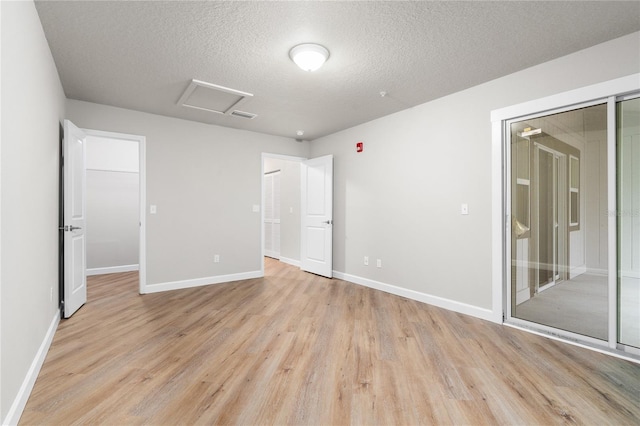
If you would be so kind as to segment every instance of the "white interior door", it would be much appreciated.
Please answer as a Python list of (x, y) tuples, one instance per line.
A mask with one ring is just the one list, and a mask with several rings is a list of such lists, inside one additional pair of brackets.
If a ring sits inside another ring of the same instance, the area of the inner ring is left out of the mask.
[(329, 155), (301, 162), (301, 269), (310, 272), (327, 277), (332, 278), (332, 241), (333, 219), (332, 209), (333, 199), (333, 156)]
[(85, 269), (86, 265), (86, 241), (85, 237), (86, 221), (86, 205), (85, 200), (86, 190), (85, 167), (86, 137), (84, 133), (67, 119), (64, 123), (63, 166), (64, 216), (64, 317), (68, 318), (84, 304), (87, 298)]
[(280, 231), (281, 227), (280, 206), (280, 184), (281, 172), (277, 171), (264, 175), (264, 192), (265, 196), (264, 203), (264, 239), (265, 243), (264, 252), (265, 256), (280, 259)]

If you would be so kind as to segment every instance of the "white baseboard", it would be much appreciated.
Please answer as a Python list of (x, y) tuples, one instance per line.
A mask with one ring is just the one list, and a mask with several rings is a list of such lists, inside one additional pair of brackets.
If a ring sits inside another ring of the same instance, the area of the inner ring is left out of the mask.
[(570, 279), (572, 279), (587, 272), (587, 270), (586, 265), (582, 265), (571, 269), (570, 272)]
[(620, 276), (626, 278), (640, 278), (640, 274), (638, 271), (632, 270), (624, 270), (620, 271)]
[(599, 275), (606, 276), (608, 275), (608, 271), (607, 269), (591, 268), (587, 268), (586, 271), (586, 273), (593, 275)]
[(260, 278), (264, 276), (261, 271), (253, 271), (249, 272), (224, 275), (208, 277), (170, 282), (151, 284), (147, 284), (145, 288), (145, 293), (153, 293), (202, 286), (214, 284), (218, 284), (249, 279)]
[(86, 274), (87, 276), (107, 274), (116, 273), (128, 272), (133, 271), (139, 271), (139, 264), (132, 264), (130, 265), (126, 265), (109, 267), (95, 268), (87, 269)]
[(490, 309), (486, 309), (456, 301), (392, 285), (344, 273), (337, 271), (333, 271), (334, 277), (346, 281), (407, 298), (456, 312), (497, 323), (502, 323), (502, 315), (497, 315)]
[(282, 257), (279, 260), (284, 263), (297, 267), (300, 267), (300, 261), (298, 260)]
[(516, 305), (520, 305), (520, 304), (525, 302), (530, 299), (530, 292), (529, 288), (525, 288), (524, 290), (517, 291), (516, 294)]
[(57, 310), (51, 322), (48, 330), (34, 358), (15, 399), (1, 425), (17, 425), (19, 421), (43, 364), (51, 344), (60, 320), (60, 311)]

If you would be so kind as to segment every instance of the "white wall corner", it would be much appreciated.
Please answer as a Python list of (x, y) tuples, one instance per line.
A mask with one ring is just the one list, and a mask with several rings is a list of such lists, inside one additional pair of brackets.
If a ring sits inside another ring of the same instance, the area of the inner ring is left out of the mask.
[(209, 285), (226, 283), (231, 282), (265, 277), (263, 271), (252, 271), (248, 272), (224, 275), (200, 278), (153, 284), (147, 284), (145, 288), (145, 293), (154, 293), (173, 290), (197, 287)]
[(6, 416), (1, 425), (17, 425), (19, 421), (45, 359), (54, 337), (58, 325), (60, 321), (60, 311), (56, 310), (55, 314), (51, 322), (48, 330), (37, 352), (25, 377), (17, 395)]
[(494, 322), (501, 322), (502, 318), (500, 315), (500, 321), (495, 321), (495, 316), (492, 310), (487, 309), (440, 297), (392, 285), (345, 273), (333, 270), (334, 277), (349, 282), (410, 299), (463, 314), (472, 316), (481, 319)]

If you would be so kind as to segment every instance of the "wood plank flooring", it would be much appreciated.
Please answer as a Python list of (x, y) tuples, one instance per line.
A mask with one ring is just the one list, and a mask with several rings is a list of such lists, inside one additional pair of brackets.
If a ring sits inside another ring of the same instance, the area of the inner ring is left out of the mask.
[(640, 417), (640, 365), (338, 280), (328, 280), (268, 258), (265, 278), (141, 296), (137, 294), (137, 273), (128, 273), (89, 277), (87, 304), (69, 320), (62, 320), (21, 420), (20, 424), (104, 424), (117, 425), (140, 424), (336, 425), (501, 424), (638, 424)]

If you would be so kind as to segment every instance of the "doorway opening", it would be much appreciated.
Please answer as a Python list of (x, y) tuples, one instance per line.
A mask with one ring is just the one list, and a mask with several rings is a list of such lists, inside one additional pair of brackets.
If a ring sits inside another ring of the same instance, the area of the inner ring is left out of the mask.
[(300, 166), (306, 158), (275, 154), (263, 153), (261, 166), (262, 192), (262, 219), (261, 223), (262, 233), (262, 258), (267, 256), (298, 267), (300, 266)]
[(138, 140), (133, 140), (92, 135), (87, 132), (86, 143), (86, 168), (87, 244), (86, 276), (135, 271), (139, 271), (139, 157)]
[[(331, 278), (333, 274), (332, 264), (333, 260), (332, 248), (333, 232), (333, 155), (327, 155), (311, 159), (262, 153), (262, 227), (262, 257), (273, 248), (274, 239), (279, 243), (279, 260), (299, 267), (305, 271)], [(276, 215), (278, 219), (274, 221), (274, 214), (271, 210), (265, 215), (267, 207), (266, 198), (271, 203), (268, 208), (273, 209), (273, 174), (278, 171), (279, 202)], [(270, 247), (265, 248), (266, 241), (265, 230), (269, 230)], [(279, 231), (279, 235), (274, 235), (274, 223)], [(261, 272), (264, 276), (264, 261)], [(267, 189), (266, 182), (271, 182)]]
[[(60, 172), (60, 302), (62, 316), (68, 318), (87, 301), (86, 276), (90, 275), (138, 270), (138, 292), (144, 294), (146, 283), (146, 230), (145, 210), (146, 198), (145, 137), (78, 128), (66, 119), (62, 133)], [(86, 265), (87, 251), (89, 251), (93, 264)], [(93, 210), (92, 216), (87, 222), (87, 207)], [(87, 200), (87, 179), (89, 183), (89, 200)], [(123, 264), (120, 259), (134, 259)], [(88, 250), (87, 235), (92, 247)], [(116, 261), (121, 263), (114, 265), (108, 263)], [(88, 154), (87, 145), (91, 145)]]
[(138, 271), (139, 279), (139, 294), (145, 293), (146, 275), (146, 138), (141, 136), (87, 129), (83, 129), (87, 137), (86, 172), (87, 198), (87, 275), (95, 275), (133, 271)]

